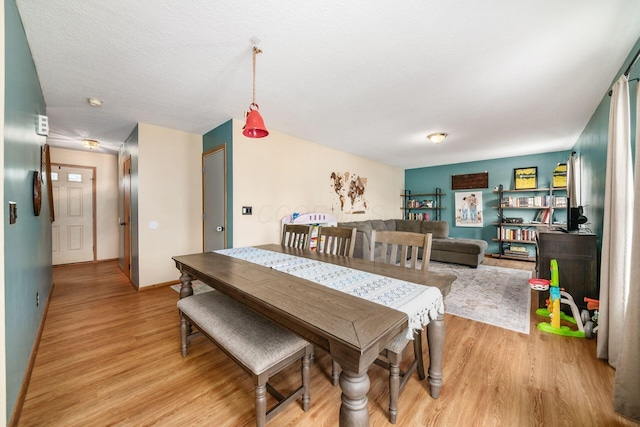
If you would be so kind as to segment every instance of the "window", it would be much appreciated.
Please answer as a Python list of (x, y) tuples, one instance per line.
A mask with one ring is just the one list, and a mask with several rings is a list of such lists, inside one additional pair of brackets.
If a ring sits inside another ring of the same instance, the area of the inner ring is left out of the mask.
[(68, 173), (67, 176), (67, 181), (70, 182), (83, 182), (82, 175), (83, 174), (73, 173)]

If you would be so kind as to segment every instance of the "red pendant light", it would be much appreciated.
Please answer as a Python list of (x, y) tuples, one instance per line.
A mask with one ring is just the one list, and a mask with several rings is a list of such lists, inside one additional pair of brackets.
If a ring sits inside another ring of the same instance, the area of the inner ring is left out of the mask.
[(259, 138), (266, 137), (269, 133), (266, 128), (263, 120), (259, 112), (259, 108), (255, 101), (255, 91), (256, 69), (256, 55), (263, 52), (255, 46), (253, 48), (253, 101), (250, 105), (249, 110), (246, 114), (246, 122), (243, 128), (243, 135), (250, 138)]

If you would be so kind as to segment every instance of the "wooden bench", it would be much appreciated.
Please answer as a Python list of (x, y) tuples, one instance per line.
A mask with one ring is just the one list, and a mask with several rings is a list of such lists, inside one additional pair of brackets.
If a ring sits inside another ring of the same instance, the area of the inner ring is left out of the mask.
[[(305, 340), (254, 312), (240, 303), (218, 291), (207, 292), (183, 298), (177, 303), (181, 316), (180, 328), (182, 357), (186, 357), (191, 339), (202, 334), (208, 338), (253, 377), (255, 388), (255, 403), (256, 425), (262, 427), (288, 404), (301, 396), (303, 411), (308, 411), (310, 403), (310, 378), (309, 367), (313, 346)], [(301, 367), (302, 385), (285, 397), (268, 383), (269, 378), (300, 359)], [(266, 404), (266, 390), (279, 402), (267, 411)], [(191, 325), (196, 327), (200, 332), (192, 332)]]

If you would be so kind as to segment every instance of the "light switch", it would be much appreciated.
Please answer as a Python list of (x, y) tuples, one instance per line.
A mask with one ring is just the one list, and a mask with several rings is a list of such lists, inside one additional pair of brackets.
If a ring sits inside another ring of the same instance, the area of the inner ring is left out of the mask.
[(252, 207), (250, 206), (243, 206), (242, 209), (242, 215), (252, 215)]

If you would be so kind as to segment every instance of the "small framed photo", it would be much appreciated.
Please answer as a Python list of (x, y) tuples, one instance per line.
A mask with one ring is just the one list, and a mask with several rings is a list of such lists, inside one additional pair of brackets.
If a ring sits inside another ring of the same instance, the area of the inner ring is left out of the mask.
[(537, 189), (537, 167), (529, 167), (525, 168), (518, 168), (514, 169), (514, 190)]

